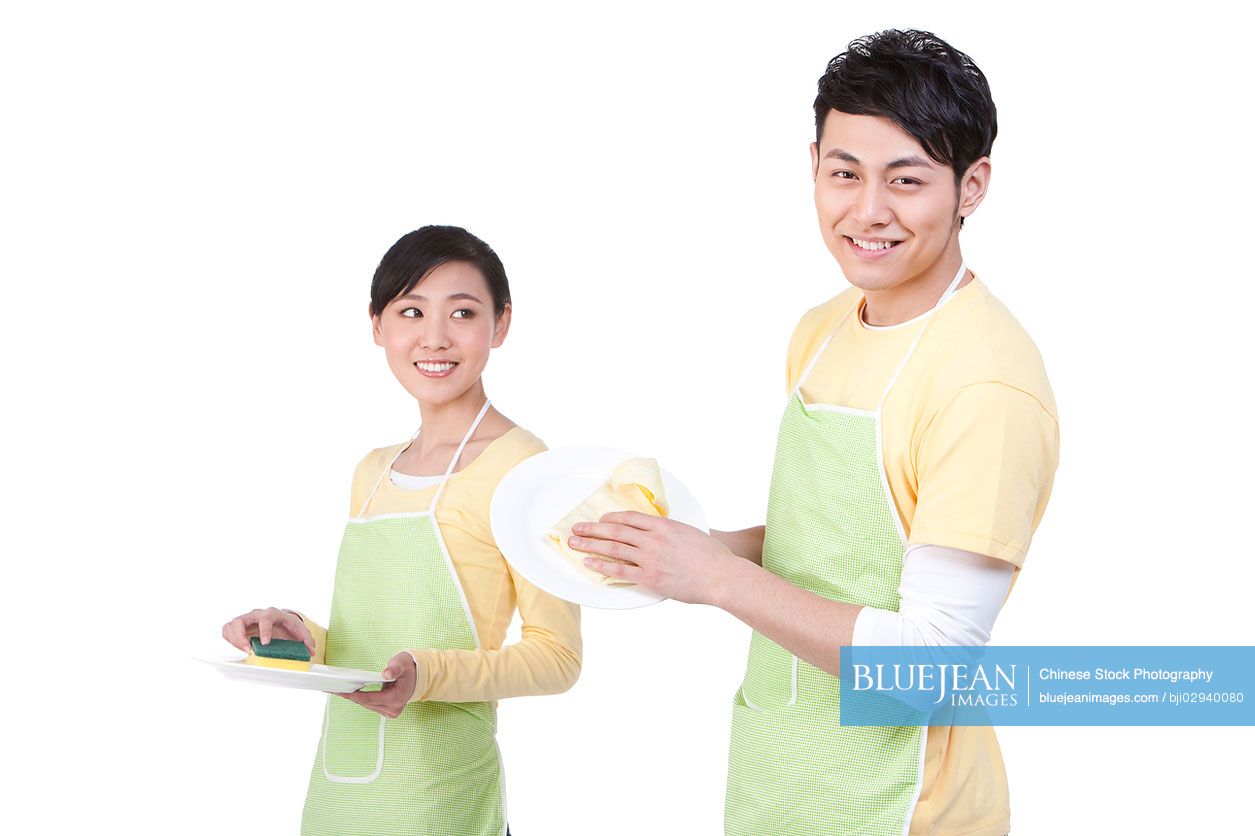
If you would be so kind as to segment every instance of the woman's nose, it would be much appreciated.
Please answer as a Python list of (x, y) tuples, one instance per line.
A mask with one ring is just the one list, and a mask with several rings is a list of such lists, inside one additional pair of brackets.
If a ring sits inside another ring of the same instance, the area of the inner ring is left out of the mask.
[(430, 320), (420, 334), (420, 344), (424, 349), (433, 350), (440, 350), (449, 348), (448, 327), (444, 322), (437, 320)]

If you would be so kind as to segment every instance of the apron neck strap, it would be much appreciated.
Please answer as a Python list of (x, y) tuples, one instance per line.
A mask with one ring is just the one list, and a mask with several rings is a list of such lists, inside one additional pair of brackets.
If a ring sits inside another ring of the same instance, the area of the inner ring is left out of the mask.
[(447, 468), (443, 478), (440, 482), (434, 495), (428, 511), (434, 513), (443, 490), (466, 446), (478, 427), (491, 405), (490, 401), (486, 399), (478, 414), (455, 452)]
[(882, 394), (876, 409), (877, 413), (881, 411), (889, 393), (893, 388), (917, 347), (934, 314), (956, 291), (966, 272), (965, 263), (961, 263), (955, 276), (935, 305), (927, 313), (911, 345), (892, 376)]
[[(848, 312), (833, 330), (827, 337), (812, 357), (799, 378), (795, 387), (794, 393), (800, 397), (801, 389), (817, 362), (826, 350), (833, 337), (840, 330), (848, 316)], [(858, 307), (856, 303), (855, 310)]]
[[(897, 381), (919, 342), (932, 315), (939, 308), (955, 293), (966, 272), (965, 264), (961, 263), (956, 275), (938, 301), (925, 315), (925, 319), (914, 341), (892, 376), (881, 397), (876, 410), (882, 406), (889, 392)], [(800, 397), (802, 386), (835, 335), (852, 315), (859, 310), (860, 305), (856, 303), (841, 319), (809, 361), (795, 387), (794, 393)]]
[[(444, 487), (463, 451), (492, 404), (486, 400), (458, 447), (452, 458), (444, 475), (439, 484), (427, 512), (434, 512)], [(384, 478), (389, 476), (395, 463), (399, 459), (400, 455), (412, 445), (421, 432), (421, 426), (406, 444), (402, 446), (385, 467), (366, 498), (362, 504), (357, 516), (363, 517), (369, 504), (375, 495)]]

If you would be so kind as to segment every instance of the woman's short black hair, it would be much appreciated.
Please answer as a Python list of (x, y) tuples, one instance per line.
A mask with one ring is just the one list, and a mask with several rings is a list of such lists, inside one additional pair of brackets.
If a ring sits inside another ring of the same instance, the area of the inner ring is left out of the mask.
[(460, 227), (428, 225), (402, 236), (384, 255), (376, 270), (372, 281), (370, 311), (372, 316), (378, 316), (391, 301), (409, 292), (433, 269), (448, 262), (466, 262), (477, 267), (485, 279), (492, 297), (495, 316), (500, 316), (511, 301), (508, 281), (503, 264), (493, 249), (484, 241)]
[(986, 78), (970, 57), (931, 33), (917, 30), (886, 30), (851, 41), (846, 51), (832, 59), (818, 83), (818, 95), (814, 103), (817, 142), (821, 139), (824, 122), (829, 111), (886, 117), (916, 139), (933, 160), (952, 167), (957, 181), (974, 161), (989, 154), (997, 131), (996, 111)]

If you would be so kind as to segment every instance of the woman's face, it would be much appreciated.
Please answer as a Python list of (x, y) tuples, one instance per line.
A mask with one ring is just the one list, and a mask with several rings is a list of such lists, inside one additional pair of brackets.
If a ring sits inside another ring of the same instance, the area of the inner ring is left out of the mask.
[(420, 402), (435, 405), (449, 404), (470, 391), (480, 379), (491, 349), (502, 344), (509, 326), (510, 310), (508, 305), (500, 317), (494, 316), (493, 302), (487, 283), (477, 267), (465, 262), (448, 262), (433, 269), (408, 293), (394, 299), (373, 319), (375, 343), (384, 348), (390, 368), (403, 387)]

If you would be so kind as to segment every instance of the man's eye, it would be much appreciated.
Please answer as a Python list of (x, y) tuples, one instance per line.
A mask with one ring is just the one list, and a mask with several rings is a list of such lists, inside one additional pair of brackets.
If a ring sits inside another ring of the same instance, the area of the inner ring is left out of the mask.
[(468, 319), (474, 316), (474, 312), (469, 309), (460, 309), (453, 312), (452, 316), (455, 318)]
[(419, 318), (423, 316), (422, 312), (418, 309), (413, 307), (408, 307), (401, 310), (399, 313), (402, 317), (411, 318)]
[(831, 176), (838, 179), (854, 179), (855, 175), (851, 172), (847, 170), (836, 170), (832, 172)]
[(921, 185), (921, 181), (914, 178), (908, 177), (901, 177), (895, 179), (894, 183), (900, 183), (904, 185)]

